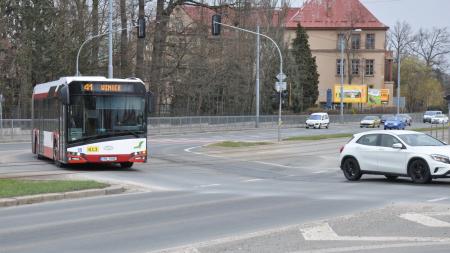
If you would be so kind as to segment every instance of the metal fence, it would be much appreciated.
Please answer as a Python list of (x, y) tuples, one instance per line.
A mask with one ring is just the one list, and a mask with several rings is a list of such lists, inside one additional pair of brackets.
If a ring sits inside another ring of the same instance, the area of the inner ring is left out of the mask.
[[(255, 116), (195, 116), (193, 117), (152, 117), (148, 118), (148, 131), (149, 135), (163, 134), (180, 133), (224, 131), (251, 129), (255, 129)], [(0, 141), (29, 141), (31, 138), (31, 128), (32, 124), (30, 119), (3, 119), (0, 123)], [(307, 115), (282, 115), (282, 128), (302, 127), (307, 119)], [(259, 119), (259, 128), (276, 128), (278, 124), (278, 115), (262, 115)], [(344, 116), (344, 122), (349, 123), (359, 122), (366, 115), (358, 114), (349, 114)], [(410, 114), (414, 122), (422, 122), (422, 114), (418, 113), (416, 114)], [(340, 122), (340, 115), (330, 115), (331, 124), (336, 124)]]

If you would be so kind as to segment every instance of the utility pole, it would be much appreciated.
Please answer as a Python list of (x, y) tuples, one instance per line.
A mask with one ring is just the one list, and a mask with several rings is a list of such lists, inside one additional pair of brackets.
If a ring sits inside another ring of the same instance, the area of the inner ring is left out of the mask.
[(108, 74), (108, 78), (112, 79), (113, 77), (113, 58), (112, 60), (113, 54), (113, 50), (112, 45), (113, 47), (112, 36), (112, 17), (113, 5), (112, 0), (109, 0), (109, 17), (108, 21), (109, 25), (109, 49)]
[(400, 50), (398, 50), (397, 55), (397, 79), (398, 83), (397, 88), (397, 114), (399, 114), (400, 108), (400, 63)]
[(340, 67), (340, 120), (343, 125), (344, 121), (344, 110), (343, 105), (344, 95), (344, 91), (343, 87), (344, 83), (344, 38), (345, 37), (341, 36), (340, 47), (341, 54)]
[(259, 32), (260, 34), (260, 27), (258, 22), (257, 29), (256, 33), (257, 31), (256, 54), (256, 112), (255, 127), (258, 128), (259, 126), (259, 117), (260, 107), (259, 109), (260, 103), (260, 82), (259, 78), (260, 64), (260, 37)]

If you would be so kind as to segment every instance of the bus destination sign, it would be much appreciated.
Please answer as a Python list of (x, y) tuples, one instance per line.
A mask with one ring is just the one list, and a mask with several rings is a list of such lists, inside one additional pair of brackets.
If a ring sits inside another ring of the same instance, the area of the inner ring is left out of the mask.
[(133, 86), (132, 84), (124, 84), (104, 83), (84, 83), (82, 86), (82, 90), (86, 92), (97, 92), (101, 93), (106, 92), (111, 93), (128, 92), (132, 92), (134, 91)]

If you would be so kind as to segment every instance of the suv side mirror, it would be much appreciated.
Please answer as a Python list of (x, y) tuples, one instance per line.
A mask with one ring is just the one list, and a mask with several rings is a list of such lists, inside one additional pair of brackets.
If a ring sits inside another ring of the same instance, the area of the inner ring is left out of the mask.
[(392, 148), (397, 149), (403, 149), (403, 144), (401, 143), (394, 143), (392, 146)]

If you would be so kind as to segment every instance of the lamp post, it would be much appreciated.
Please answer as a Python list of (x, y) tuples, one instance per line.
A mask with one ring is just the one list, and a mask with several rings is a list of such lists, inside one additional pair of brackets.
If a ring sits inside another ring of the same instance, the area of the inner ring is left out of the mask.
[(397, 115), (399, 114), (400, 108), (400, 63), (401, 65), (400, 58), (400, 52), (398, 52), (397, 57), (397, 76), (398, 80), (397, 91)]
[(344, 110), (343, 106), (344, 94), (343, 84), (344, 84), (344, 43), (344, 38), (345, 37), (341, 36), (340, 47), (341, 54), (340, 65), (340, 121), (342, 125), (344, 122)]
[[(220, 27), (215, 29), (214, 25), (216, 24), (221, 25), (241, 31), (246, 32), (257, 35), (257, 36), (261, 36), (271, 41), (275, 46), (277, 48), (280, 60), (280, 64), (279, 67), (280, 71), (277, 77), (280, 82), (281, 83), (286, 77), (284, 73), (283, 72), (283, 60), (281, 51), (277, 43), (270, 37), (266, 35), (260, 33), (230, 25), (224, 24), (215, 20), (214, 15), (212, 20), (213, 30), (213, 35), (218, 35), (220, 32)], [(281, 132), (280, 128), (282, 123), (281, 118), (281, 109), (282, 103), (281, 99), (282, 99), (281, 95), (282, 91), (280, 85), (279, 94), (279, 102), (278, 123), (278, 141), (281, 141)], [(256, 107), (259, 109), (259, 106)], [(259, 115), (259, 112), (256, 114)], [(259, 51), (258, 53), (259, 56)], [(258, 49), (259, 50), (259, 46)]]
[[(129, 28), (123, 28), (114, 31), (101, 34), (98, 34), (89, 38), (82, 43), (78, 51), (76, 61), (76, 72), (75, 76), (79, 76), (80, 75), (79, 68), (79, 58), (81, 51), (85, 44), (96, 38), (98, 38), (106, 35), (110, 35), (113, 33), (114, 33), (129, 29)], [(130, 28), (138, 27), (140, 26), (138, 25), (135, 25)], [(110, 78), (109, 75), (108, 73), (108, 78)], [(109, 69), (109, 66), (108, 67)]]

